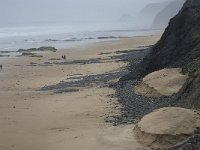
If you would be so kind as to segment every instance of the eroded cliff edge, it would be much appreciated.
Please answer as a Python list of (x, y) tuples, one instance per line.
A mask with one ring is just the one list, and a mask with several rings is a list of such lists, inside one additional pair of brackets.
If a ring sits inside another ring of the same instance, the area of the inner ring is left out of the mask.
[(187, 74), (188, 72), (189, 76), (187, 81), (176, 97), (177, 100), (187, 104), (188, 107), (194, 107), (199, 108), (200, 104), (200, 45), (200, 0), (187, 0), (183, 7), (180, 11), (175, 17), (171, 19), (169, 24), (161, 38), (159, 42), (153, 47), (151, 51), (143, 60), (139, 65), (141, 67), (133, 68), (131, 72), (136, 72), (135, 69), (140, 73), (136, 75), (142, 77), (152, 72), (165, 68), (183, 68), (183, 73)]

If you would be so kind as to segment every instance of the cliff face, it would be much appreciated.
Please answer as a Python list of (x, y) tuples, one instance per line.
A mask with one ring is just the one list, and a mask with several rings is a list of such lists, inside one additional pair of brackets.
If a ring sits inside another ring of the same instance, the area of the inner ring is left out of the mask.
[(156, 15), (153, 23), (152, 28), (165, 28), (168, 24), (170, 19), (173, 17), (179, 12), (183, 5), (186, 0), (176, 0), (171, 2), (168, 5)]
[(188, 105), (188, 107), (200, 108), (200, 60), (199, 58), (190, 63), (182, 68), (184, 73), (189, 73), (189, 78), (186, 83), (178, 94), (176, 99), (182, 101)]
[(195, 59), (200, 58), (200, 1), (198, 0), (192, 0), (197, 3), (194, 4), (196, 5), (191, 5), (191, 0), (188, 0), (185, 4), (184, 6), (177, 16), (170, 20), (169, 26), (166, 29), (160, 40), (153, 48), (151, 53), (143, 60), (142, 65), (146, 68), (142, 71), (144, 75), (145, 74), (167, 67), (182, 67), (191, 62)]
[(178, 99), (187, 100), (190, 105), (196, 106), (200, 107), (200, 47), (200, 0), (187, 0), (180, 12), (172, 19), (171, 19), (169, 24), (160, 40), (152, 49), (149, 55), (141, 62), (140, 66), (142, 66), (139, 71), (141, 76), (143, 76), (154, 71), (168, 67), (181, 67), (185, 73), (189, 73), (190, 77), (184, 87), (178, 95)]
[(149, 26), (151, 26), (154, 20), (155, 16), (169, 4), (169, 2), (164, 2), (160, 3), (151, 3), (149, 4), (141, 10), (138, 16), (138, 20), (140, 25), (147, 24)]

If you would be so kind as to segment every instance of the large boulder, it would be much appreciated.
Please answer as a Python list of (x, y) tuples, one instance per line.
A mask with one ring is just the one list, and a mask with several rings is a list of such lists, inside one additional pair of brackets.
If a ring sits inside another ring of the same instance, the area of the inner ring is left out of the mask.
[(170, 107), (168, 108), (164, 108), (156, 110), (153, 112), (143, 117), (141, 121), (135, 126), (134, 131), (135, 135), (138, 139), (140, 143), (149, 148), (154, 149), (163, 149), (161, 150), (167, 149), (179, 143), (183, 142), (189, 137), (193, 135), (195, 131), (200, 125), (200, 118), (198, 113), (192, 110), (182, 108), (174, 107)]
[(181, 69), (179, 68), (166, 68), (149, 74), (143, 78), (141, 82), (134, 88), (136, 94), (145, 96), (150, 97), (157, 97), (166, 96), (170, 96), (174, 94), (179, 92), (179, 91), (183, 86), (188, 76), (181, 73)]

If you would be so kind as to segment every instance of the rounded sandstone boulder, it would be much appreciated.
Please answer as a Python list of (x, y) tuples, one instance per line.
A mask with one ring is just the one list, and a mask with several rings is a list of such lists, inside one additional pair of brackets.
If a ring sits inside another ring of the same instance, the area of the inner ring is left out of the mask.
[(157, 97), (166, 96), (170, 96), (178, 92), (182, 88), (188, 77), (188, 75), (185, 75), (181, 73), (182, 69), (178, 68), (164, 68), (166, 69), (159, 70), (151, 73), (144, 77), (142, 81), (138, 85), (134, 87), (134, 90), (136, 94), (141, 95), (148, 97)]
[(156, 110), (142, 118), (142, 120), (135, 126), (134, 131), (134, 132), (140, 143), (152, 149), (167, 149), (170, 147), (182, 142), (192, 135), (193, 135), (196, 129), (196, 128), (200, 126), (200, 118), (198, 113), (192, 110), (182, 108), (174, 107), (169, 107), (167, 108), (163, 108)]

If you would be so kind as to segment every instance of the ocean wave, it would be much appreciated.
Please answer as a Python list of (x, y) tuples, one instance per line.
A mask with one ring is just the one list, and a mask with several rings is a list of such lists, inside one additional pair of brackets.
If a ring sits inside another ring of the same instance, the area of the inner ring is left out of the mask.
[(62, 40), (54, 39), (48, 39), (43, 41), (46, 42), (60, 42), (58, 41), (63, 42), (74, 42), (78, 41), (91, 40), (96, 40), (111, 39), (125, 38), (129, 38), (128, 37), (122, 36), (99, 36), (97, 37), (92, 37), (78, 38), (63, 39)]
[(4, 54), (16, 52), (17, 51), (0, 51), (1, 54)]

